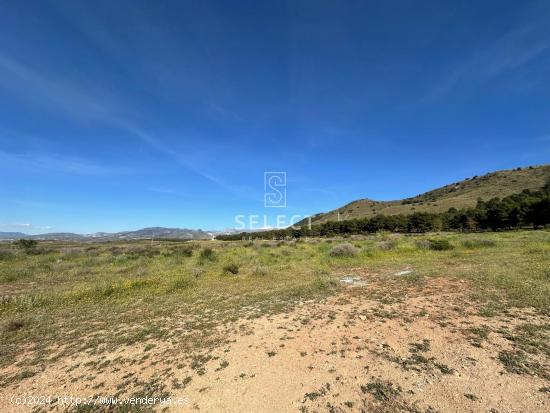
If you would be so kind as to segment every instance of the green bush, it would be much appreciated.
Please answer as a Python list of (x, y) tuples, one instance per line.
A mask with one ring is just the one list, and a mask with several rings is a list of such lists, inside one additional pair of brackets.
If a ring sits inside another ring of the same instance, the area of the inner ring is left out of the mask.
[(204, 263), (209, 261), (213, 261), (217, 258), (213, 249), (209, 247), (205, 247), (200, 251), (199, 256), (199, 261), (200, 263)]
[(239, 266), (237, 264), (233, 263), (226, 264), (223, 268), (224, 273), (230, 273), (235, 275), (238, 274), (239, 270)]
[(359, 251), (360, 250), (353, 245), (348, 243), (343, 243), (345, 244), (339, 244), (333, 247), (330, 251), (330, 256), (335, 257), (353, 257), (358, 255)]
[(397, 245), (398, 244), (396, 240), (385, 240), (387, 241), (382, 241), (377, 244), (378, 249), (385, 251), (387, 251), (395, 249)]
[(422, 239), (415, 241), (416, 247), (421, 249), (437, 251), (444, 251), (451, 250), (455, 247), (450, 242), (445, 239)]
[(182, 290), (187, 289), (193, 285), (191, 284), (193, 284), (191, 280), (186, 278), (177, 278), (171, 282), (168, 288), (168, 291), (173, 292), (178, 290)]
[(171, 251), (173, 256), (174, 255), (186, 257), (191, 257), (193, 254), (193, 250), (194, 250), (193, 246), (189, 245), (185, 246), (175, 248)]
[(448, 240), (444, 239), (430, 239), (426, 240), (417, 240), (415, 243), (418, 248), (439, 251), (450, 250), (454, 248), (452, 244)]
[(470, 239), (468, 240), (464, 240), (462, 241), (462, 245), (464, 248), (471, 249), (490, 247), (496, 246), (496, 242), (492, 240), (488, 239)]
[(17, 247), (26, 251), (32, 250), (33, 249), (38, 245), (38, 241), (29, 239), (22, 239), (15, 241), (13, 244)]
[(415, 246), (419, 249), (430, 249), (430, 244), (429, 240), (423, 239), (419, 239), (421, 240), (415, 240)]
[(447, 240), (446, 239), (442, 239), (440, 240), (429, 240), (430, 242), (430, 249), (438, 251), (449, 250), (453, 249), (454, 248), (452, 244)]

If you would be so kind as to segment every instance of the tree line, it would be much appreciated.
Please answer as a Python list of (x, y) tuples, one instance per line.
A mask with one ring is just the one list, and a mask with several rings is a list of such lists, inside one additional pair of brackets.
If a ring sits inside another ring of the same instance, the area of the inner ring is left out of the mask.
[(509, 230), (529, 226), (536, 229), (550, 224), (550, 179), (544, 187), (537, 191), (525, 190), (520, 193), (501, 198), (496, 197), (486, 201), (479, 198), (475, 207), (458, 209), (452, 208), (445, 212), (439, 213), (416, 212), (409, 215), (379, 215), (369, 218), (354, 219), (342, 221), (331, 221), (320, 224), (304, 225), (298, 227), (256, 232), (244, 232), (236, 234), (217, 235), (216, 239), (225, 240), (254, 239), (275, 239), (358, 234), (386, 231), (405, 233), (420, 233), (438, 231), (459, 231), (464, 232)]

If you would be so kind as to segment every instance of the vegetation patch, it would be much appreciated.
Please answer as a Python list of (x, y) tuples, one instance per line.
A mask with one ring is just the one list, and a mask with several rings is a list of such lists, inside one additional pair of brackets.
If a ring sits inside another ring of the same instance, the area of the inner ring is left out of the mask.
[(370, 383), (360, 386), (361, 391), (365, 394), (369, 394), (373, 396), (375, 400), (387, 402), (397, 397), (401, 392), (401, 388), (397, 387), (398, 388), (394, 387), (392, 383), (387, 381), (376, 380)]
[(530, 355), (519, 349), (508, 351), (501, 351), (498, 357), (500, 361), (504, 366), (507, 372), (518, 374), (537, 375), (547, 380), (550, 380), (550, 371), (542, 365)]
[(209, 247), (202, 248), (199, 254), (199, 263), (204, 264), (208, 262), (214, 261), (216, 259), (216, 255), (213, 249)]
[(230, 263), (223, 266), (223, 272), (227, 274), (231, 274), (235, 275), (239, 273), (239, 267), (237, 264), (233, 263)]
[(417, 240), (415, 243), (418, 248), (423, 249), (431, 250), (440, 251), (450, 250), (454, 248), (452, 244), (448, 240), (444, 239), (426, 239), (422, 240)]
[(359, 249), (353, 245), (348, 243), (343, 243), (345, 244), (339, 244), (333, 247), (330, 251), (330, 256), (335, 257), (354, 257), (358, 255), (359, 251)]
[(492, 247), (496, 246), (496, 242), (494, 240), (481, 238), (474, 238), (470, 239), (466, 239), (461, 242), (462, 246), (467, 249), (472, 249), (483, 248)]

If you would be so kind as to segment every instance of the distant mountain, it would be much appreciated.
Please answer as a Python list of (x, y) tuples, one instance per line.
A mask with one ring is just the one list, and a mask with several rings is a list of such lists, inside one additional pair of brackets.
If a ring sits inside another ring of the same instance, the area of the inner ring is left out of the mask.
[[(474, 176), (458, 182), (452, 183), (413, 197), (399, 200), (385, 201), (379, 201), (368, 199), (362, 199), (354, 201), (341, 207), (326, 213), (321, 213), (311, 217), (312, 223), (321, 223), (329, 221), (345, 220), (370, 217), (380, 214), (385, 215), (410, 214), (416, 212), (443, 212), (452, 207), (457, 208), (474, 207), (478, 198), (485, 200), (495, 197), (503, 197), (521, 192), (525, 189), (538, 190), (550, 179), (550, 165), (543, 165), (492, 172), (482, 176)], [(307, 223), (304, 219), (301, 223)]]
[(109, 235), (117, 239), (140, 239), (161, 238), (184, 239), (212, 239), (212, 234), (201, 230), (197, 230), (173, 228), (155, 227), (151, 227), (133, 231), (127, 231)]
[(83, 235), (72, 233), (48, 233), (42, 234), (37, 235), (27, 236), (25, 238), (40, 240), (85, 240), (87, 237)]
[(103, 232), (99, 233), (85, 235), (72, 233), (50, 233), (34, 235), (30, 235), (18, 232), (0, 232), (0, 240), (15, 240), (25, 238), (29, 239), (44, 240), (89, 241), (129, 240), (138, 239), (149, 239), (153, 238), (174, 239), (187, 239), (191, 240), (212, 239), (214, 234), (200, 230), (173, 228), (153, 227), (151, 228), (146, 228), (134, 231), (127, 231), (115, 233), (107, 233)]
[(23, 233), (19, 232), (0, 232), (0, 240), (15, 240), (23, 238), (27, 236)]

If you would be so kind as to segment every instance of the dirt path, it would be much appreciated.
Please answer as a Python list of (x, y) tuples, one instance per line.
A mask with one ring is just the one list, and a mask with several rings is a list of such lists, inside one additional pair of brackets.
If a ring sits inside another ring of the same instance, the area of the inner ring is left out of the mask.
[(475, 306), (466, 300), (464, 283), (440, 278), (405, 289), (397, 289), (386, 295), (379, 295), (380, 287), (376, 283), (344, 288), (343, 292), (320, 303), (304, 302), (287, 313), (241, 320), (220, 329), (221, 345), (191, 354), (174, 354), (175, 343), (159, 343), (147, 352), (141, 344), (105, 356), (81, 355), (77, 366), (77, 359), (59, 360), (49, 369), (13, 384), (2, 390), (1, 411), (32, 411), (9, 403), (9, 394), (61, 394), (65, 395), (114, 394), (118, 389), (124, 394), (134, 394), (132, 388), (181, 399), (184, 405), (166, 407), (171, 411), (232, 412), (493, 412), (548, 412), (550, 407), (548, 375), (548, 361), (542, 355), (532, 354), (520, 364), (506, 365), (504, 355), (513, 353), (517, 345), (510, 337), (519, 325), (547, 325), (548, 320), (526, 310), (511, 312), (489, 318), (478, 316)]

